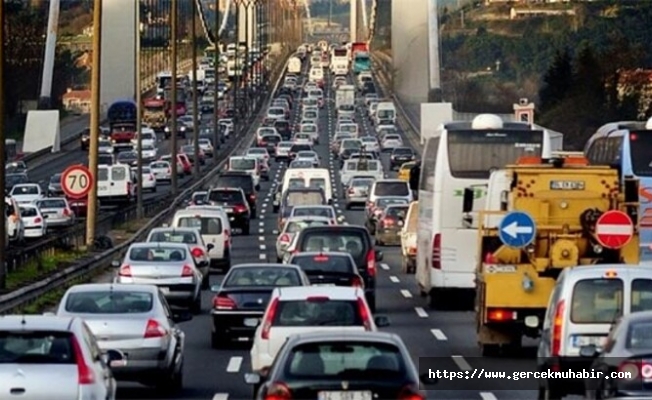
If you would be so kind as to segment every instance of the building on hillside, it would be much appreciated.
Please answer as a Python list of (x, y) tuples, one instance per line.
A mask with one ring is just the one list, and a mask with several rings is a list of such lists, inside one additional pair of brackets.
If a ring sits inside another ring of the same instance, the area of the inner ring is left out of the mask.
[(68, 89), (66, 93), (62, 97), (62, 102), (65, 109), (66, 110), (75, 114), (85, 114), (90, 113), (91, 101), (91, 90), (78, 90)]

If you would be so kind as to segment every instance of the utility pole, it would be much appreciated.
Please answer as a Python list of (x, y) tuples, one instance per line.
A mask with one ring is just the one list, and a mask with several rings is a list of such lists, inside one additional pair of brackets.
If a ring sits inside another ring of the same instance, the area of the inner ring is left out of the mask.
[(93, 246), (95, 239), (96, 222), (99, 205), (97, 193), (98, 159), (98, 150), (100, 126), (100, 96), (101, 78), (100, 74), (101, 70), (102, 20), (102, 14), (103, 0), (94, 0), (93, 7), (93, 26), (92, 49), (91, 93), (90, 139), (89, 150), (89, 169), (93, 178), (92, 181), (92, 186), (88, 196), (86, 226), (86, 243), (89, 247)]
[(197, 6), (195, 0), (191, 0), (191, 10), (192, 14), (191, 25), (191, 43), (192, 47), (191, 51), (192, 61), (192, 78), (193, 114), (193, 128), (194, 176), (198, 178), (200, 176), (201, 170), (199, 155), (200, 150), (198, 141), (199, 135), (199, 126), (198, 115), (199, 111), (198, 106), (198, 95), (197, 72), (198, 65), (197, 64), (197, 45), (196, 40), (197, 36), (196, 32)]
[[(4, 14), (5, 2), (0, 0), (0, 133), (2, 133), (0, 140), (0, 165), (2, 169), (0, 172), (0, 188), (5, 188), (5, 174), (6, 154), (4, 134), (5, 130), (4, 118), (5, 114), (4, 99), (4, 48), (5, 37), (4, 32)], [(7, 245), (6, 240), (6, 226), (4, 222), (0, 224), (0, 289), (6, 289), (7, 269), (5, 255), (5, 250)], [(6, 213), (6, 206), (5, 201), (0, 201), (0, 213), (3, 217), (3, 220), (7, 218)]]
[(332, 22), (332, 18), (333, 4), (333, 0), (329, 0), (329, 10), (328, 21), (327, 25), (330, 29)]
[(171, 30), (171, 73), (172, 77), (171, 90), (171, 124), (170, 128), (171, 134), (171, 166), (172, 174), (171, 178), (172, 194), (176, 194), (178, 190), (178, 171), (177, 148), (177, 27), (177, 15), (178, 9), (177, 0), (171, 0), (171, 12), (170, 16)]
[(137, 117), (136, 123), (137, 145), (137, 219), (141, 220), (144, 216), (143, 201), (143, 170), (142, 147), (142, 114), (143, 116), (141, 78), (142, 80), (141, 61), (141, 43), (140, 20), (140, 0), (135, 1), (136, 5), (135, 30), (136, 28), (136, 80), (135, 78)]
[(219, 109), (218, 105), (219, 101), (218, 90), (218, 85), (219, 81), (217, 72), (219, 67), (220, 57), (220, 31), (219, 8), (217, 4), (215, 6), (215, 39), (214, 68), (215, 72), (213, 106), (213, 136), (214, 140), (213, 147), (213, 162), (217, 163), (217, 150), (220, 146), (219, 129), (218, 123), (219, 119)]

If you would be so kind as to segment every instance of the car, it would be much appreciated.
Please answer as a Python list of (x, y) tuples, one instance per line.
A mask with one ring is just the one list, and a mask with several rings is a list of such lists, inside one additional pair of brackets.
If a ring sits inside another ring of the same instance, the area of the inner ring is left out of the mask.
[(400, 245), (400, 235), (402, 227), (403, 227), (409, 206), (409, 204), (391, 204), (385, 208), (377, 219), (374, 231), (376, 244), (380, 246), (393, 245)]
[(403, 141), (400, 135), (396, 134), (386, 134), (383, 138), (381, 142), (381, 150), (384, 152), (391, 151), (396, 148), (403, 146)]
[(360, 274), (363, 278), (365, 290), (367, 294), (366, 299), (371, 309), (375, 311), (376, 302), (375, 291), (376, 285), (377, 265), (383, 258), (383, 253), (374, 249), (372, 239), (367, 229), (363, 226), (349, 225), (331, 225), (327, 226), (313, 226), (302, 229), (297, 235), (287, 250), (288, 254), (305, 251), (319, 252), (330, 251), (348, 252), (353, 258)]
[(425, 373), (420, 376), (408, 350), (404, 343), (398, 335), (384, 332), (334, 332), (319, 330), (290, 336), (278, 354), (274, 363), (268, 371), (245, 373), (245, 382), (252, 385), (255, 399), (264, 399), (277, 398), (281, 399), (302, 398), (333, 399), (403, 399), (418, 400), (426, 398), (419, 388), (421, 383), (429, 385), (435, 385), (438, 379)]
[[(125, 362), (124, 353), (108, 348), (102, 353), (98, 341), (81, 318), (50, 315), (24, 315), (7, 315), (0, 318), (0, 347), (3, 351), (0, 373), (4, 392), (10, 396), (4, 398), (55, 399), (106, 399), (115, 400), (117, 385), (111, 369)], [(16, 391), (20, 391), (20, 395), (12, 395)]]
[(376, 234), (378, 220), (379, 222), (386, 208), (393, 205), (397, 205), (408, 206), (410, 202), (406, 198), (398, 196), (379, 196), (381, 197), (376, 197), (374, 203), (368, 204), (365, 210), (366, 220), (365, 225), (372, 235)]
[(309, 286), (311, 282), (298, 266), (284, 264), (241, 264), (232, 266), (220, 285), (211, 288), (215, 294), (212, 301), (211, 317), (212, 321), (211, 338), (211, 348), (219, 348), (227, 346), (230, 341), (242, 338), (251, 339), (267, 306), (268, 302), (273, 290), (278, 287)]
[(108, 154), (113, 155), (115, 151), (113, 144), (110, 139), (100, 139), (98, 142), (98, 153), (104, 154)]
[[(314, 143), (315, 143), (314, 139), (314, 135), (310, 133), (304, 133), (298, 132), (300, 133), (296, 133), (293, 137), (293, 141), (296, 145), (292, 147), (294, 148), (297, 145), (305, 145), (310, 146)], [(292, 157), (292, 152), (296, 158), (296, 152), (297, 151), (293, 152), (291, 151), (291, 158), (295, 157)]]
[(250, 352), (252, 371), (257, 372), (270, 367), (284, 343), (290, 336), (315, 331), (332, 334), (377, 331), (377, 325), (381, 327), (389, 325), (386, 317), (380, 318), (374, 318), (364, 296), (364, 291), (356, 287), (316, 286), (302, 287), (277, 288), (273, 291), (261, 322), (258, 326), (254, 335), (253, 345)]
[[(172, 178), (172, 171), (170, 162), (166, 161), (156, 161), (149, 164), (149, 168), (155, 178), (157, 183), (160, 182), (171, 182)], [(182, 166), (178, 172), (182, 174)]]
[(10, 174), (5, 174), (5, 192), (10, 192), (14, 186), (21, 184), (26, 184), (30, 182), (28, 175), (25, 173), (14, 173)]
[[(256, 191), (260, 189), (255, 184), (255, 182), (252, 176), (246, 172), (240, 171), (229, 171), (219, 175), (217, 181), (214, 186), (215, 188), (226, 187), (239, 187), (244, 191), (251, 213), (251, 219), (255, 219), (257, 215), (256, 196)], [(211, 194), (211, 190), (209, 190), (208, 198), (208, 202), (212, 203)]]
[(40, 210), (44, 217), (47, 217), (47, 227), (70, 226), (75, 225), (75, 214), (72, 210), (68, 201), (65, 197), (61, 197), (55, 198), (52, 197), (44, 199), (38, 200), (34, 203)]
[(135, 151), (128, 150), (130, 151), (124, 151), (119, 153), (116, 157), (116, 161), (118, 164), (122, 164), (130, 166), (136, 166), (138, 161), (138, 153)]
[(304, 143), (294, 143), (291, 147), (288, 154), (289, 154), (289, 158), (290, 160), (294, 160), (295, 159), (298, 152), (303, 151), (313, 151), (312, 144)]
[(280, 203), (280, 211), (278, 217), (278, 229), (282, 230), (286, 219), (290, 216), (294, 207), (300, 205), (326, 205), (327, 201), (323, 188), (309, 187), (293, 187), (288, 189), (283, 193), (281, 202)]
[(323, 217), (329, 219), (332, 225), (337, 223), (335, 222), (339, 222), (337, 215), (333, 206), (329, 205), (298, 205), (293, 207), (290, 213), (289, 218), (300, 217)]
[(179, 391), (183, 384), (183, 367), (185, 335), (175, 323), (191, 320), (193, 316), (187, 312), (179, 311), (173, 312), (168, 306), (159, 288), (152, 285), (101, 283), (75, 285), (68, 289), (59, 303), (56, 314), (61, 319), (81, 317), (92, 333), (101, 340), (96, 343), (100, 351), (111, 349), (125, 356), (125, 360), (112, 366), (113, 373), (117, 380), (138, 382), (168, 391)]
[(47, 235), (48, 227), (47, 218), (43, 215), (38, 207), (34, 204), (20, 204), (19, 206), (22, 220), (25, 228), (24, 235), (27, 238), (41, 238)]
[(399, 168), (405, 163), (413, 161), (416, 159), (416, 154), (411, 148), (407, 147), (395, 147), (392, 151), (390, 157), (390, 170), (394, 170)]
[(206, 157), (208, 157), (212, 158), (214, 155), (214, 148), (211, 140), (207, 138), (200, 138), (198, 139), (200, 150), (204, 153)]
[(172, 226), (177, 227), (186, 227), (198, 229), (204, 242), (209, 263), (206, 273), (213, 269), (228, 270), (231, 264), (232, 230), (227, 212), (222, 206), (206, 205), (194, 205), (181, 210), (177, 210), (172, 219)]
[(287, 263), (299, 266), (309, 278), (312, 285), (319, 286), (340, 286), (364, 288), (364, 282), (351, 255), (343, 252), (300, 252), (292, 255)]
[(261, 147), (263, 147), (267, 149), (268, 155), (270, 154), (274, 154), (276, 153), (276, 149), (279, 143), (283, 140), (281, 136), (278, 134), (274, 134), (272, 135), (264, 135), (261, 139)]
[[(157, 181), (156, 177), (152, 171), (148, 166), (142, 166), (142, 185), (143, 191), (150, 191), (156, 194), (157, 190)], [(137, 167), (132, 167), (131, 170), (134, 175), (137, 176)]]
[(294, 142), (290, 141), (282, 141), (276, 146), (275, 159), (276, 163), (277, 162), (289, 159), (289, 153), (294, 144)]
[(61, 184), (61, 179), (62, 173), (57, 173), (51, 176), (48, 184), (47, 195), (49, 197), (54, 197), (63, 196), (64, 194)]
[(350, 210), (355, 205), (365, 205), (367, 200), (369, 191), (375, 180), (373, 177), (365, 176), (353, 176), (350, 180), (344, 194), (346, 201), (345, 209)]
[(292, 242), (295, 235), (304, 228), (310, 226), (325, 226), (333, 224), (333, 220), (328, 217), (302, 216), (300, 217), (292, 217), (288, 218), (279, 234), (277, 238), (276, 245), (277, 262), (283, 261), (285, 257), (285, 253), (288, 247)]
[(5, 166), (5, 174), (27, 174), (28, 172), (28, 168), (25, 162), (23, 161), (14, 161), (7, 163)]
[(206, 244), (198, 228), (184, 227), (159, 227), (151, 230), (145, 242), (166, 243), (184, 243), (189, 247), (196, 264), (203, 276), (202, 285), (202, 289), (209, 289), (209, 265), (210, 261), (208, 254), (215, 246), (211, 243)]
[(319, 144), (319, 136), (320, 134), (318, 126), (316, 123), (302, 123), (299, 127), (299, 132), (303, 134), (309, 134), (315, 144)]
[(14, 198), (19, 205), (27, 204), (31, 204), (35, 201), (45, 198), (44, 193), (39, 184), (31, 183), (25, 183), (23, 184), (18, 184), (12, 187), (11, 191), (9, 193), (10, 196)]
[(312, 151), (301, 151), (297, 152), (295, 159), (292, 161), (303, 160), (309, 160), (314, 168), (319, 168), (320, 166), (321, 161), (319, 156), (316, 152), (311, 150)]
[(252, 218), (252, 214), (247, 199), (243, 190), (238, 187), (220, 187), (211, 189), (208, 196), (209, 200), (212, 205), (217, 205), (223, 207), (228, 216), (229, 222), (232, 228), (239, 228), (243, 235), (250, 235), (250, 222)]
[(411, 169), (417, 165), (417, 161), (413, 161), (409, 162), (406, 162), (402, 164), (399, 168), (397, 176), (397, 178), (406, 182), (409, 182), (410, 177)]
[(189, 205), (194, 205), (199, 206), (208, 204), (208, 192), (206, 191), (196, 191), (192, 193), (189, 203)]
[(380, 146), (376, 138), (372, 136), (363, 136), (359, 138), (362, 143), (362, 147), (366, 152), (373, 153), (379, 153), (380, 151)]
[(112, 266), (118, 270), (115, 283), (134, 284), (152, 284), (158, 286), (164, 295), (168, 303), (188, 308), (194, 313), (199, 314), (201, 310), (201, 285), (203, 277), (195, 262), (194, 258), (188, 245), (183, 243), (149, 242), (145, 243), (134, 243), (130, 245), (121, 262), (116, 260), (112, 262)]

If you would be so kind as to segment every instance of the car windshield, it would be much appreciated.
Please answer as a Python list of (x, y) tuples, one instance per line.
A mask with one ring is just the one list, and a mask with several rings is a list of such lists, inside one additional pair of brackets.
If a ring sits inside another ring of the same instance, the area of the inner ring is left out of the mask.
[(392, 206), (387, 208), (386, 212), (386, 216), (391, 218), (400, 219), (405, 219), (406, 214), (407, 214), (408, 207), (407, 205), (405, 206)]
[(310, 151), (299, 151), (296, 156), (300, 158), (315, 158), (316, 154), (314, 152)]
[(36, 217), (39, 215), (38, 210), (36, 207), (21, 207), (20, 209), (20, 213), (22, 217)]
[(43, 209), (62, 208), (66, 208), (66, 201), (62, 199), (45, 199), (43, 200), (39, 200), (36, 204), (38, 208)]
[(255, 169), (256, 165), (256, 161), (254, 159), (244, 158), (232, 158), (230, 161), (230, 169), (235, 171), (240, 170), (251, 170)]
[(280, 327), (330, 326), (346, 327), (353, 326), (363, 326), (358, 310), (357, 300), (331, 300), (327, 297), (319, 297), (313, 298), (309, 297), (310, 301), (302, 300), (289, 300), (279, 302), (275, 317), (272, 325)]
[(333, 230), (334, 231), (311, 232), (304, 242), (302, 251), (311, 252), (332, 252), (337, 251), (346, 252), (356, 259), (360, 258), (363, 254), (365, 248), (362, 233)]
[(296, 270), (294, 269), (279, 267), (245, 267), (232, 269), (228, 275), (223, 286), (226, 288), (259, 286), (263, 287), (294, 286), (301, 286), (301, 280)]
[(26, 331), (4, 331), (0, 332), (0, 364), (75, 364), (76, 360), (72, 334), (68, 332), (40, 330), (38, 331)]
[(381, 208), (384, 208), (390, 205), (399, 204), (408, 204), (407, 200), (403, 198), (380, 198), (376, 200), (376, 205)]
[(623, 311), (623, 281), (620, 279), (601, 279), (584, 279), (577, 282), (574, 287), (571, 304), (571, 321), (578, 324), (585, 324), (589, 323), (593, 324), (600, 323), (611, 324), (621, 316)]
[(293, 206), (300, 205), (322, 204), (324, 200), (322, 193), (318, 192), (299, 191), (295, 192), (288, 192), (285, 199), (285, 205)]
[(138, 261), (145, 262), (149, 261), (162, 262), (180, 262), (186, 260), (187, 256), (187, 250), (181, 247), (167, 247), (163, 245), (155, 245), (157, 246), (145, 247), (136, 247), (131, 249), (129, 253), (129, 259), (133, 261)]
[(153, 232), (149, 238), (148, 242), (165, 242), (174, 243), (197, 244), (198, 242), (197, 235), (193, 232), (166, 231), (159, 231), (157, 232)]
[(181, 227), (191, 228), (195, 228), (199, 229), (202, 235), (218, 235), (222, 234), (222, 226), (221, 219), (216, 217), (208, 217), (196, 216), (194, 217), (183, 217), (178, 220), (178, 226)]
[(368, 188), (373, 184), (374, 180), (372, 179), (352, 179), (350, 183), (351, 188), (352, 187), (364, 187)]
[(330, 218), (334, 218), (334, 213), (331, 208), (323, 207), (297, 207), (293, 209), (292, 216), (313, 216)]
[(406, 182), (376, 182), (375, 191), (375, 196), (405, 196), (409, 195), (409, 188)]
[(65, 310), (71, 313), (94, 314), (131, 314), (146, 313), (151, 311), (153, 307), (154, 298), (151, 293), (139, 291), (126, 291), (107, 290), (103, 291), (86, 291), (69, 293), (65, 305)]
[(312, 124), (306, 124), (301, 126), (301, 131), (307, 133), (312, 133), (316, 132), (316, 125)]
[(61, 174), (56, 174), (52, 176), (51, 177), (49, 183), (52, 184), (60, 184), (61, 182)]
[(14, 187), (11, 192), (12, 195), (37, 195), (39, 192), (38, 187), (34, 185), (30, 185), (28, 186), (14, 186)]
[[(295, 160), (291, 162), (289, 168), (295, 168), (299, 169), (306, 168), (312, 168), (313, 166), (312, 161), (303, 159), (304, 160), (298, 159), (300, 160)], [(299, 186), (289, 186), (292, 187), (303, 187), (303, 180), (301, 180), (300, 179), (301, 183)]]
[(285, 231), (287, 233), (296, 233), (307, 227), (314, 226), (325, 226), (329, 225), (329, 221), (317, 220), (303, 220), (299, 221), (292, 221), (287, 224)]
[(299, 254), (291, 258), (290, 263), (301, 267), (306, 273), (317, 272), (351, 273), (353, 273), (354, 268), (354, 263), (349, 256), (328, 254), (308, 255)]
[(136, 152), (128, 151), (127, 152), (122, 152), (117, 155), (118, 160), (131, 160), (139, 158)]
[(214, 191), (211, 191), (209, 200), (215, 202), (228, 202), (226, 203), (234, 202), (238, 202), (243, 200), (242, 195), (239, 191), (233, 190), (218, 190)]
[(340, 381), (344, 379), (348, 380), (353, 379), (357, 381), (402, 380), (406, 373), (405, 363), (398, 348), (391, 344), (371, 342), (330, 342), (326, 340), (318, 343), (311, 343), (298, 346), (292, 349), (285, 372), (289, 378), (304, 378), (323, 379)]

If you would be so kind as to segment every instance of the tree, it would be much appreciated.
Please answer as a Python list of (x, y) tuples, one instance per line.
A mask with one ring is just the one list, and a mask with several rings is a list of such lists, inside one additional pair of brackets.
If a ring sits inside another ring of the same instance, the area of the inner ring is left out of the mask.
[(539, 92), (540, 109), (543, 113), (552, 109), (566, 97), (573, 85), (573, 77), (572, 58), (568, 49), (565, 49), (556, 53), (553, 62), (546, 73), (543, 78), (543, 84)]

